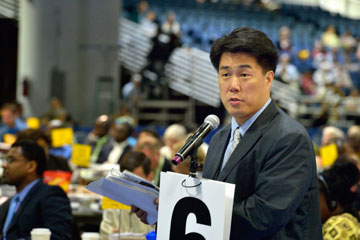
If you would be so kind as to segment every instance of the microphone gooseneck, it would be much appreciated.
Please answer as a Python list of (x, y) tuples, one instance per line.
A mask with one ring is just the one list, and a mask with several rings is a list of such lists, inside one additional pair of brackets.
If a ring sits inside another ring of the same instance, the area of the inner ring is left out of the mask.
[(173, 164), (176, 165), (184, 161), (193, 149), (194, 148), (198, 148), (202, 143), (204, 138), (208, 135), (210, 131), (215, 129), (219, 126), (220, 122), (219, 118), (215, 115), (210, 115), (205, 118), (204, 122), (196, 131), (193, 135), (188, 138), (186, 143), (185, 144), (175, 155), (172, 161)]

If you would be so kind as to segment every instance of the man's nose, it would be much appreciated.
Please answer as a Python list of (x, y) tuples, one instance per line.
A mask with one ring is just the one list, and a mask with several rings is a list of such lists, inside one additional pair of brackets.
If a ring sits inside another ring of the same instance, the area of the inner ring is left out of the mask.
[(232, 76), (231, 80), (230, 91), (240, 91), (240, 87), (238, 79), (235, 75), (233, 76)]

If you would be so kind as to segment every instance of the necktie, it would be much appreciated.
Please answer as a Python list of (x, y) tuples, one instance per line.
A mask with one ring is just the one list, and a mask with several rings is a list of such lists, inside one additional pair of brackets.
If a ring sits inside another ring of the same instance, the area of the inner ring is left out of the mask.
[(228, 157), (229, 159), (231, 155), (232, 154), (236, 147), (239, 143), (241, 138), (240, 130), (241, 129), (237, 128), (236, 129), (234, 132), (234, 140), (230, 148), (229, 154)]
[(226, 159), (224, 159), (222, 166), (221, 170), (222, 169), (223, 169), (226, 163), (235, 149), (236, 147), (239, 143), (241, 138), (240, 129), (238, 128), (236, 128), (234, 132), (234, 139), (230, 148), (229, 153)]
[(18, 195), (16, 195), (12, 200), (10, 204), (6, 219), (5, 223), (3, 227), (3, 236), (5, 240), (6, 238), (6, 233), (10, 224), (12, 219), (15, 212), (16, 207), (19, 201), (20, 200)]

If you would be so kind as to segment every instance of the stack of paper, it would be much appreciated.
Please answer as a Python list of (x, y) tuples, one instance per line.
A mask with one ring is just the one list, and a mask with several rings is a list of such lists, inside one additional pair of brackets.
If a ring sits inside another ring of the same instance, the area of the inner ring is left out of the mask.
[(158, 212), (154, 203), (154, 200), (159, 197), (159, 188), (155, 185), (148, 181), (126, 170), (122, 173), (116, 169), (112, 169), (107, 176), (89, 184), (86, 188), (87, 189), (93, 192), (109, 198), (129, 206), (133, 205), (140, 208), (148, 213), (147, 218), (148, 223), (151, 225), (157, 222), (157, 216)]

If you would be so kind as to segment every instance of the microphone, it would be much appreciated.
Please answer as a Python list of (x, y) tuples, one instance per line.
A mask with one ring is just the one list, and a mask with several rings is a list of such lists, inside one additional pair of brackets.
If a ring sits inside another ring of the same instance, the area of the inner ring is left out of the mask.
[(210, 131), (215, 129), (219, 126), (220, 122), (219, 118), (215, 115), (209, 115), (205, 118), (204, 122), (197, 130), (193, 135), (188, 138), (186, 144), (180, 149), (178, 153), (176, 153), (172, 161), (173, 164), (176, 165), (180, 163), (186, 159), (189, 154), (190, 154), (194, 147), (197, 148), (200, 146), (204, 138), (208, 135)]

